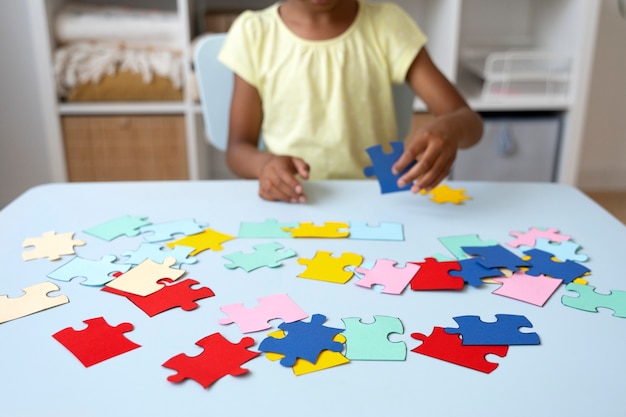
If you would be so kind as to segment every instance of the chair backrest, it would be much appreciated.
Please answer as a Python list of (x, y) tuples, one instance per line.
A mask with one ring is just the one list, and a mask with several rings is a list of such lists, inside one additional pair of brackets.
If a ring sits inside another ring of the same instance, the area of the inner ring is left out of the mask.
[[(233, 72), (219, 61), (217, 57), (226, 37), (226, 33), (205, 34), (197, 43), (194, 50), (193, 60), (205, 127), (205, 133), (209, 142), (219, 150), (225, 152), (228, 140), (230, 104), (232, 98), (233, 82)], [(403, 140), (409, 132), (414, 94), (407, 84), (393, 86), (393, 91), (395, 112), (398, 131), (398, 140)]]
[(230, 105), (233, 88), (233, 72), (219, 61), (217, 57), (226, 37), (226, 33), (205, 34), (197, 43), (194, 50), (193, 60), (197, 85), (201, 103), (203, 119), (205, 127), (205, 133), (208, 141), (219, 150), (225, 151), (228, 139)]

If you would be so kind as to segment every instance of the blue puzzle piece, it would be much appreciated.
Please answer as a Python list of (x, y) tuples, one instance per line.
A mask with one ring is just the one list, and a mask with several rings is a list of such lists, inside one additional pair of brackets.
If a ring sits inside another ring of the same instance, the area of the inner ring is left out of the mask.
[(203, 232), (208, 225), (206, 224), (200, 224), (191, 219), (180, 220), (153, 224), (139, 228), (141, 233), (152, 233), (143, 237), (148, 242), (160, 242), (172, 240), (174, 235), (182, 235), (186, 236), (196, 234)]
[(50, 278), (61, 281), (69, 281), (74, 278), (81, 277), (86, 279), (80, 284), (88, 286), (102, 286), (114, 279), (112, 274), (116, 272), (126, 272), (132, 267), (129, 265), (115, 264), (114, 262), (117, 258), (113, 255), (107, 255), (98, 260), (91, 260), (79, 257), (76, 257), (47, 275)]
[(117, 218), (84, 230), (84, 232), (93, 236), (109, 241), (121, 236), (133, 237), (139, 235), (141, 227), (152, 224), (147, 220), (147, 216), (123, 216), (118, 218)]
[(267, 219), (261, 223), (257, 223), (241, 222), (238, 237), (243, 238), (291, 238), (292, 236), (290, 231), (283, 230), (286, 228), (290, 229), (298, 227), (300, 223), (296, 222), (280, 223), (275, 219)]
[(480, 263), (480, 258), (468, 258), (457, 261), (461, 267), (461, 271), (450, 271), (449, 275), (463, 278), (464, 282), (475, 287), (481, 286), (483, 283), (481, 279), (495, 277), (499, 277), (505, 275), (497, 268), (487, 268)]
[(500, 245), (494, 245), (492, 246), (466, 246), (462, 247), (463, 251), (469, 255), (478, 257), (481, 265), (487, 268), (506, 268), (512, 271), (518, 271), (520, 267), (530, 266), (530, 264)]
[(552, 260), (552, 254), (538, 249), (531, 249), (524, 252), (527, 255), (531, 257), (530, 262), (530, 268), (524, 272), (528, 275), (536, 276), (543, 274), (555, 278), (562, 279), (565, 284), (567, 284), (591, 271), (582, 265), (570, 260), (562, 262)]
[(147, 243), (145, 242), (140, 244), (139, 248), (133, 251), (127, 251), (122, 254), (130, 258), (122, 262), (123, 264), (134, 265), (138, 265), (146, 259), (150, 259), (155, 262), (162, 264), (167, 257), (172, 257), (176, 259), (176, 263), (171, 266), (174, 268), (180, 268), (181, 264), (193, 264), (197, 262), (196, 258), (192, 256), (188, 256), (196, 249), (192, 247), (180, 246), (176, 246), (172, 249), (159, 243)]
[(322, 325), (326, 320), (326, 316), (319, 314), (314, 314), (311, 318), (310, 322), (299, 321), (288, 323), (283, 323), (278, 327), (286, 333), (285, 337), (280, 339), (269, 337), (263, 340), (259, 346), (259, 351), (283, 354), (285, 357), (281, 359), (280, 364), (287, 367), (292, 367), (298, 358), (303, 359), (313, 364), (316, 363), (320, 354), (324, 350), (329, 350), (335, 352), (342, 352), (344, 348), (344, 344), (333, 341), (334, 336), (344, 331), (341, 329), (329, 327)]
[(403, 225), (399, 223), (387, 222), (381, 222), (375, 225), (364, 222), (353, 222), (355, 221), (349, 223), (349, 230), (350, 232), (349, 239), (365, 240), (404, 241)]
[(584, 262), (588, 261), (588, 256), (583, 254), (577, 253), (581, 246), (571, 240), (560, 242), (551, 242), (547, 239), (536, 238), (536, 243), (534, 247), (524, 246), (517, 248), (523, 252), (533, 249), (538, 249), (550, 253), (555, 257), (561, 261), (565, 261), (569, 260), (577, 262)]
[(539, 336), (535, 333), (524, 333), (519, 331), (520, 328), (532, 328), (532, 324), (525, 316), (504, 314), (496, 314), (497, 321), (493, 322), (482, 322), (479, 316), (459, 316), (453, 318), (459, 326), (458, 328), (445, 328), (445, 332), (451, 334), (460, 334), (462, 337), (462, 345), (537, 345), (540, 343)]
[(373, 166), (369, 166), (364, 169), (364, 175), (367, 177), (376, 177), (379, 183), (381, 189), (381, 193), (386, 193), (409, 190), (411, 187), (411, 183), (402, 188), (398, 187), (397, 182), (400, 177), (415, 165), (416, 162), (413, 162), (397, 175), (394, 175), (391, 170), (393, 165), (399, 158), (402, 154), (404, 150), (404, 143), (400, 141), (392, 141), (390, 143), (392, 150), (390, 153), (384, 153), (382, 145), (378, 145), (372, 146), (366, 149)]

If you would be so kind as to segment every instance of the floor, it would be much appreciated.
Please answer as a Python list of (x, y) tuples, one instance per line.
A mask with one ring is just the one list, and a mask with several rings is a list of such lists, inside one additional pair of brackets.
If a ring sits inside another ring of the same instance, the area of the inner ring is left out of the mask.
[(612, 192), (587, 191), (586, 194), (595, 201), (620, 220), (622, 223), (626, 224), (626, 191)]

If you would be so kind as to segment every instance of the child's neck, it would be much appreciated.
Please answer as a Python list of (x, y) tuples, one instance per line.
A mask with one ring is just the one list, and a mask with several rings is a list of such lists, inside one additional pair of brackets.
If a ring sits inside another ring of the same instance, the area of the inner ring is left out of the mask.
[(283, 21), (292, 32), (303, 39), (312, 40), (326, 40), (334, 38), (342, 34), (349, 28), (356, 18), (359, 6), (357, 0), (340, 0), (330, 1), (331, 4), (326, 7), (321, 6), (317, 7), (304, 0), (288, 0), (279, 7), (279, 13)]

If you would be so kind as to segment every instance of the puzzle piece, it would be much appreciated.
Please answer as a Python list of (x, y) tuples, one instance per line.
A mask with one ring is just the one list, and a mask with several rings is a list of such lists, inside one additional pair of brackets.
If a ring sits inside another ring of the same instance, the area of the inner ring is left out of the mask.
[(151, 259), (155, 262), (162, 263), (166, 258), (171, 257), (175, 258), (176, 262), (171, 266), (174, 268), (180, 268), (182, 264), (193, 264), (197, 262), (196, 258), (192, 256), (188, 256), (195, 250), (195, 248), (183, 246), (175, 246), (172, 250), (159, 243), (149, 243), (143, 242), (135, 251), (127, 251), (122, 254), (129, 258), (122, 262), (123, 264), (134, 265), (138, 265), (147, 259)]
[(172, 257), (168, 257), (161, 263), (157, 263), (149, 259), (147, 259), (138, 265), (106, 284), (107, 287), (113, 288), (124, 292), (142, 296), (146, 296), (155, 292), (163, 288), (163, 284), (158, 283), (161, 279), (168, 278), (173, 281), (181, 277), (186, 271), (181, 269), (176, 269), (171, 267), (177, 261)]
[(139, 232), (143, 234), (148, 233), (148, 235), (144, 236), (145, 241), (150, 242), (161, 242), (171, 240), (174, 235), (179, 235), (181, 234), (186, 236), (201, 233), (207, 225), (198, 223), (192, 219), (180, 220), (160, 223), (156, 223), (141, 227)]
[(626, 318), (626, 291), (620, 290), (612, 290), (607, 294), (597, 293), (594, 286), (569, 283), (565, 288), (578, 294), (578, 296), (562, 296), (561, 301), (563, 305), (585, 311), (590, 312), (598, 312), (597, 308), (605, 308), (613, 310), (613, 317)]
[(314, 314), (309, 322), (298, 321), (291, 323), (282, 323), (278, 328), (286, 332), (286, 336), (281, 339), (270, 337), (265, 338), (259, 346), (259, 351), (283, 354), (286, 356), (280, 362), (282, 366), (293, 367), (298, 358), (303, 359), (313, 364), (317, 363), (320, 353), (325, 350), (329, 350), (335, 352), (342, 352), (344, 348), (344, 344), (333, 341), (334, 337), (344, 330), (328, 327), (323, 324), (326, 320), (325, 316), (321, 314)]
[(450, 271), (460, 271), (460, 265), (458, 261), (438, 261), (434, 258), (429, 257), (424, 259), (424, 262), (417, 262), (415, 263), (419, 268), (410, 282), (411, 289), (415, 291), (432, 290), (461, 290), (464, 286), (464, 278), (452, 276)]
[[(581, 246), (570, 240), (557, 243), (552, 243), (547, 239), (538, 238), (534, 247), (534, 249), (538, 249), (551, 254), (560, 261), (565, 261), (569, 260), (577, 262), (585, 262), (589, 260), (587, 255), (577, 253)], [(519, 249), (523, 252), (532, 249), (530, 246), (520, 246)]]
[[(294, 374), (298, 376), (314, 372), (319, 371), (346, 364), (351, 361), (341, 353), (328, 350), (323, 350), (320, 354), (316, 363), (314, 364), (302, 359), (297, 359), (292, 369)], [(285, 355), (270, 352), (266, 352), (266, 357), (270, 360), (274, 361), (279, 360), (285, 357)], [(278, 330), (267, 335), (276, 339), (281, 339), (285, 337), (284, 331)], [(338, 334), (332, 340), (339, 343), (345, 344), (346, 339), (342, 334)]]
[(203, 232), (187, 236), (175, 241), (166, 243), (169, 248), (173, 248), (176, 246), (186, 246), (195, 248), (195, 250), (189, 254), (190, 256), (194, 256), (206, 250), (220, 251), (223, 250), (222, 244), (230, 240), (234, 239), (234, 237), (211, 229), (205, 229)]
[(483, 241), (477, 234), (466, 234), (468, 235), (463, 235), (443, 237), (437, 238), (450, 252), (455, 258), (460, 260), (468, 258), (468, 255), (461, 249), (466, 246), (474, 247), (483, 246), (491, 246), (498, 245), (498, 242), (494, 240), (487, 240)]
[(278, 243), (270, 243), (255, 245), (253, 247), (255, 252), (251, 253), (237, 252), (223, 256), (232, 263), (223, 265), (230, 269), (241, 268), (248, 273), (264, 266), (271, 268), (276, 268), (282, 266), (282, 260), (296, 256), (296, 252), (290, 249), (282, 250), (284, 247)]
[(532, 227), (526, 232), (513, 231), (509, 233), (512, 236), (516, 237), (516, 239), (506, 243), (509, 246), (516, 248), (523, 245), (523, 246), (534, 247), (538, 238), (545, 239), (551, 242), (562, 242), (570, 240), (570, 236), (560, 234), (557, 228), (540, 229)]
[(73, 239), (74, 232), (57, 234), (53, 231), (44, 232), (41, 237), (34, 237), (25, 239), (22, 245), (24, 247), (29, 247), (33, 246), (35, 249), (23, 252), (22, 257), (25, 261), (36, 259), (47, 258), (51, 261), (59, 260), (64, 255), (71, 255), (75, 254), (74, 246), (82, 246), (86, 244), (83, 240)]
[(226, 324), (237, 323), (242, 333), (249, 333), (267, 329), (271, 327), (268, 322), (273, 319), (279, 318), (288, 323), (304, 319), (308, 316), (287, 294), (283, 293), (264, 297), (258, 299), (259, 303), (257, 307), (247, 308), (241, 303), (224, 306), (219, 308), (230, 317), (217, 320), (221, 324)]
[(318, 280), (335, 283), (344, 284), (350, 280), (354, 273), (344, 268), (351, 266), (358, 267), (364, 258), (360, 255), (348, 252), (342, 253), (340, 257), (333, 257), (331, 252), (325, 251), (317, 251), (312, 259), (308, 259), (302, 258), (298, 259), (298, 264), (307, 265), (307, 267), (298, 277)]
[(464, 346), (473, 345), (537, 345), (540, 343), (539, 336), (535, 333), (524, 333), (519, 331), (520, 328), (532, 328), (532, 324), (525, 316), (505, 314), (495, 314), (496, 322), (485, 322), (481, 320), (479, 316), (458, 316), (453, 318), (458, 324), (459, 328), (445, 328), (444, 330), (450, 334), (458, 334), (462, 336), (462, 343)]
[(369, 323), (365, 323), (359, 318), (343, 318), (345, 329), (343, 334), (346, 338), (346, 357), (351, 360), (371, 360), (402, 361), (406, 359), (407, 348), (405, 342), (391, 342), (388, 337), (391, 333), (404, 334), (404, 328), (400, 319), (394, 317), (375, 315), (374, 322)]
[(291, 238), (291, 232), (284, 230), (298, 227), (298, 222), (279, 223), (276, 219), (267, 219), (261, 223), (257, 223), (241, 222), (238, 237), (241, 238)]
[(541, 274), (535, 277), (528, 275), (521, 271), (513, 272), (512, 277), (506, 278), (494, 278), (493, 281), (503, 284), (492, 293), (525, 302), (542, 307), (562, 283), (562, 279), (551, 278)]
[(91, 260), (79, 257), (75, 257), (65, 264), (48, 274), (47, 276), (53, 279), (67, 282), (78, 277), (85, 278), (80, 285), (93, 286), (102, 286), (114, 279), (112, 274), (116, 272), (126, 272), (132, 267), (128, 265), (115, 264), (116, 256), (112, 255), (108, 255), (100, 258), (100, 260)]
[(141, 227), (151, 224), (148, 220), (146, 216), (130, 216), (128, 215), (113, 219), (83, 231), (86, 233), (104, 240), (111, 241), (118, 237), (123, 236), (133, 237), (139, 235)]
[(169, 382), (179, 383), (186, 379), (191, 379), (202, 385), (205, 389), (226, 375), (239, 376), (247, 373), (249, 369), (241, 368), (243, 364), (260, 355), (261, 353), (248, 350), (254, 343), (254, 339), (247, 337), (242, 338), (239, 343), (232, 343), (219, 333), (214, 333), (196, 342), (196, 344), (204, 349), (201, 354), (191, 357), (183, 353), (177, 355), (167, 360), (162, 366), (176, 371), (177, 373), (166, 378)]
[(552, 259), (552, 254), (536, 249), (531, 249), (523, 253), (531, 257), (529, 265), (530, 265), (529, 269), (524, 272), (528, 275), (536, 276), (543, 274), (555, 278), (561, 279), (567, 284), (580, 277), (590, 272), (590, 270), (582, 265), (572, 261), (559, 262)]
[(420, 191), (420, 195), (431, 195), (430, 201), (440, 204), (451, 203), (457, 205), (463, 204), (463, 201), (473, 199), (465, 194), (466, 190), (462, 189), (451, 189), (447, 184), (442, 184), (437, 186), (431, 190), (427, 192), (424, 190)]
[(460, 277), (467, 283), (475, 287), (481, 286), (483, 283), (482, 279), (487, 278), (500, 277), (504, 275), (498, 268), (488, 268), (483, 266), (480, 262), (480, 258), (468, 258), (457, 261), (460, 267), (460, 271), (452, 271), (448, 274), (451, 276)]
[(364, 222), (358, 222), (352, 221), (349, 225), (349, 230), (350, 234), (348, 238), (358, 240), (370, 240), (393, 241), (403, 241), (404, 239), (403, 225), (399, 223), (387, 222), (381, 222), (375, 225)]
[(355, 285), (370, 288), (375, 285), (381, 285), (385, 287), (381, 292), (387, 294), (393, 294), (398, 295), (402, 293), (419, 269), (419, 266), (413, 263), (407, 263), (404, 267), (400, 268), (396, 267), (397, 262), (392, 260), (382, 259), (378, 259), (372, 269), (368, 270), (364, 268), (356, 268), (355, 271), (364, 275)]
[(400, 188), (397, 183), (398, 179), (414, 166), (417, 161), (411, 163), (401, 172), (397, 175), (392, 174), (392, 166), (400, 157), (404, 151), (404, 143), (400, 141), (390, 141), (391, 153), (385, 153), (382, 145), (375, 145), (365, 149), (373, 165), (366, 167), (363, 172), (366, 177), (377, 177), (380, 188), (382, 194), (393, 192), (410, 190), (412, 184), (409, 184), (404, 187)]
[(14, 298), (10, 298), (6, 295), (0, 295), (0, 324), (55, 307), (69, 303), (68, 297), (64, 295), (59, 295), (52, 297), (48, 297), (48, 293), (61, 290), (58, 286), (50, 282), (43, 282), (21, 289), (25, 294), (19, 297)]
[(200, 283), (192, 279), (186, 279), (169, 285), (164, 282), (172, 282), (168, 280), (160, 280), (159, 283), (164, 284), (163, 288), (153, 293), (146, 296), (140, 296), (122, 291), (109, 287), (103, 287), (103, 291), (126, 297), (139, 308), (151, 317), (171, 309), (179, 307), (187, 312), (195, 309), (199, 306), (196, 301), (215, 296), (214, 292), (208, 287), (193, 288), (191, 287)]
[[(348, 223), (340, 222), (326, 222), (322, 225), (315, 225), (311, 222), (301, 222), (297, 227), (291, 228), (283, 228), (287, 231), (290, 231), (291, 237), (296, 238), (345, 238), (349, 236), (350, 232), (347, 230), (349, 227)], [(340, 229), (347, 229), (344, 231)]]
[(115, 326), (110, 326), (102, 316), (82, 321), (88, 326), (84, 329), (78, 330), (68, 327), (52, 335), (55, 339), (71, 352), (85, 367), (89, 367), (103, 361), (122, 354), (140, 347), (141, 346), (126, 338), (124, 333), (134, 330), (134, 325), (127, 323), (122, 323)]
[(520, 267), (527, 267), (531, 265), (519, 257), (502, 246), (498, 244), (493, 246), (475, 246), (471, 247), (463, 246), (463, 251), (469, 255), (480, 258), (479, 263), (487, 268), (506, 268), (512, 271), (516, 271), (520, 269)]
[(494, 354), (501, 357), (505, 357), (508, 352), (509, 346), (471, 346), (463, 345), (460, 336), (455, 334), (449, 334), (441, 327), (434, 327), (432, 332), (429, 336), (419, 333), (410, 334), (412, 338), (424, 342), (412, 350), (413, 352), (428, 356), (462, 366), (486, 373), (491, 373), (498, 367), (497, 363), (490, 362), (486, 360), (486, 354)]

